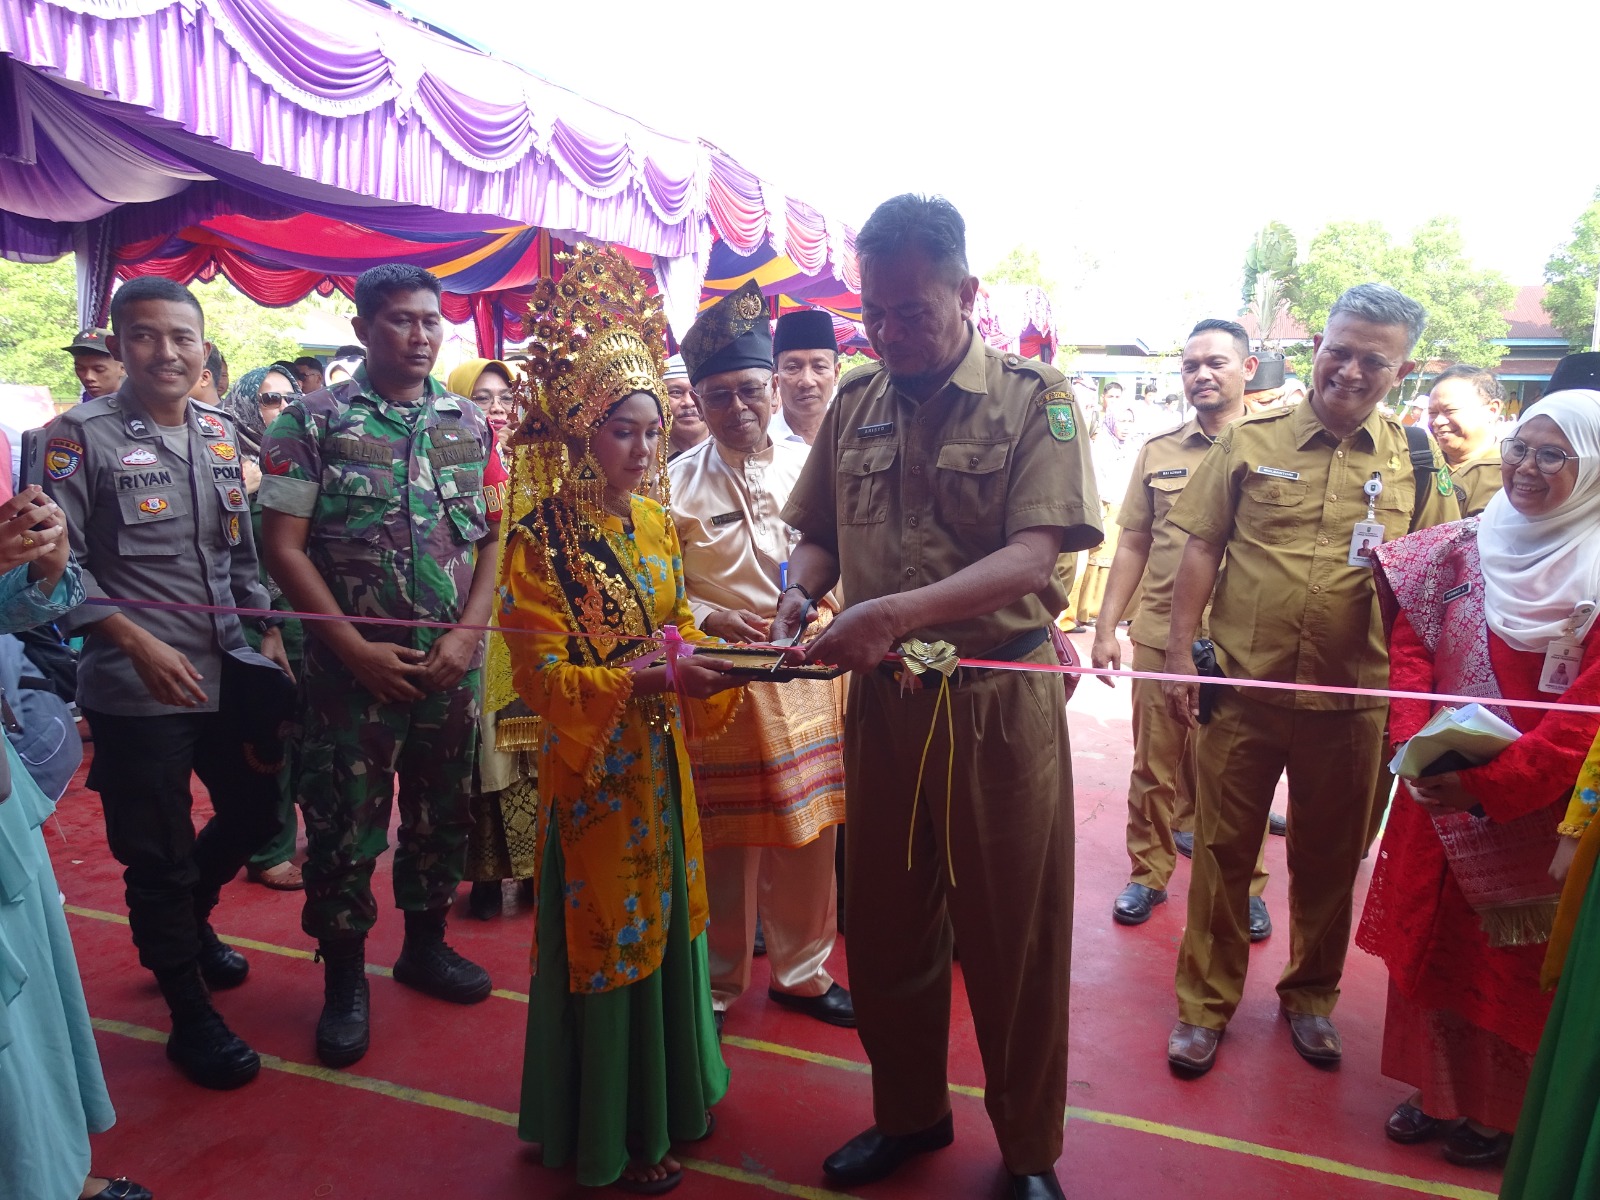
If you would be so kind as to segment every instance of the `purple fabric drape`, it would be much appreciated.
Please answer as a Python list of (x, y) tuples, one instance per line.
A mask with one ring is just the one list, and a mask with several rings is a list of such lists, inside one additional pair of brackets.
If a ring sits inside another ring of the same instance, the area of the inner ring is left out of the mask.
[(150, 225), (158, 215), (225, 203), (179, 199), (209, 183), (318, 213), (383, 207), (390, 228), (397, 210), (420, 231), (454, 229), (461, 218), (492, 219), (620, 244), (665, 259), (704, 259), (712, 232), (747, 255), (770, 242), (812, 274), (831, 274), (856, 290), (852, 230), (780, 194), (719, 149), (660, 133), (504, 62), (469, 50), (361, 0), (6, 0), (0, 7), (0, 60), (12, 55), (22, 87), (0, 88), (0, 99), (25, 93), (29, 109), (0, 141), (0, 208), (8, 212), (0, 252), (33, 254), (53, 238), (29, 221), (82, 222), (125, 205), (128, 229)]

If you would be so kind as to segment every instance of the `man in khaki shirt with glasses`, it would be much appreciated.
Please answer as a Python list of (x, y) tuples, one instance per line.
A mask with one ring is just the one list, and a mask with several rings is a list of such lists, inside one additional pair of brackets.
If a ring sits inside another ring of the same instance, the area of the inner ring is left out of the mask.
[(884, 1178), (913, 1156), (949, 1145), (955, 1136), (946, 1074), (953, 941), (957, 941), (985, 1075), (986, 1101), (1016, 1200), (1061, 1198), (1053, 1166), (1061, 1151), (1066, 1091), (1074, 814), (1063, 686), (1058, 675), (963, 667), (949, 681), (947, 712), (939, 673), (896, 675), (882, 660), (908, 638), (950, 642), (960, 657), (1054, 663), (1046, 627), (1065, 602), (1054, 586), (1056, 557), (1099, 542), (1098, 505), (1080, 412), (1059, 371), (987, 347), (969, 322), (978, 282), (967, 270), (963, 221), (949, 202), (906, 194), (880, 205), (858, 235), (865, 327), (883, 364), (860, 368), (842, 379), (783, 517), (802, 533), (772, 633), (792, 635), (808, 602), (841, 580), (848, 607), (809, 646), (808, 657), (852, 670), (846, 726), (848, 964), (860, 1036), (872, 1065), (874, 1125), (825, 1160), (830, 1181), (846, 1188)]
[[(1421, 305), (1384, 284), (1363, 284), (1341, 295), (1316, 343), (1312, 391), (1303, 405), (1244, 416), (1223, 431), (1173, 509), (1171, 522), (1190, 534), (1176, 581), (1165, 664), (1171, 674), (1195, 674), (1191, 645), (1208, 598), (1218, 665), (1228, 678), (1379, 689), (1388, 685), (1388, 656), (1369, 562), (1361, 547), (1460, 517), (1443, 456), (1432, 446), (1433, 468), (1420, 492), (1405, 429), (1379, 404), (1417, 365), (1409, 356), (1426, 321)], [(1277, 782), (1288, 768), (1291, 955), (1277, 989), (1295, 1050), (1306, 1060), (1328, 1066), (1343, 1052), (1332, 1019), (1349, 939), (1354, 885), (1363, 850), (1387, 707), (1380, 697), (1222, 686), (1196, 738), (1197, 797), (1193, 868), (1187, 923), (1175, 972), (1180, 1018), (1168, 1041), (1169, 1062), (1189, 1075), (1212, 1067), (1218, 1042), (1241, 999), (1250, 950), (1245, 915), (1250, 882)], [(1193, 728), (1198, 722), (1198, 688), (1192, 683), (1163, 683), (1172, 716)]]

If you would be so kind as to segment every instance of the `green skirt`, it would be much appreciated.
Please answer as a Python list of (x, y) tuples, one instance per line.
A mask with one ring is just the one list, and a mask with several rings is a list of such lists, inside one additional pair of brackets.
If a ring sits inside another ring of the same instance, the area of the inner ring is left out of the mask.
[[(656, 1164), (675, 1142), (695, 1140), (708, 1132), (708, 1110), (726, 1094), (729, 1074), (721, 1054), (714, 1023), (705, 935), (690, 939), (686, 920), (671, 921), (662, 967), (637, 983), (601, 994), (573, 994), (569, 989), (563, 901), (564, 870), (558, 837), (550, 837), (545, 849), (538, 903), (539, 969), (531, 984), (519, 1126), (519, 1137), (542, 1145), (543, 1164), (559, 1169), (575, 1159), (577, 1182), (590, 1187), (614, 1184), (630, 1161)], [(689, 912), (680, 815), (673, 820), (672, 914)]]
[(1598, 870), (1588, 887), (1551, 1012), (1539, 1046), (1500, 1193), (1503, 1200), (1589, 1200), (1600, 1195), (1600, 874)]

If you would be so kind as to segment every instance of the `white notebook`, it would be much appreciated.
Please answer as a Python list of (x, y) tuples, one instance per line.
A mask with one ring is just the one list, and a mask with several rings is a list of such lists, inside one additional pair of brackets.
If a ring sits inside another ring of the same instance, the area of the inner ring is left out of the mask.
[(1449, 751), (1455, 751), (1476, 766), (1491, 760), (1521, 735), (1517, 729), (1480, 704), (1472, 703), (1458, 709), (1446, 707), (1437, 712), (1421, 730), (1398, 749), (1390, 765), (1391, 771), (1400, 778), (1417, 779), (1423, 770)]

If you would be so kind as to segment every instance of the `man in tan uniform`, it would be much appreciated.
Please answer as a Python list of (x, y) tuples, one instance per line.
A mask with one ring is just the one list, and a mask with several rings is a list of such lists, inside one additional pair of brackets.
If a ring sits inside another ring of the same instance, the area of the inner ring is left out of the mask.
[(1080, 412), (1059, 371), (987, 348), (969, 321), (979, 281), (967, 271), (963, 221), (949, 202), (906, 194), (881, 204), (859, 234), (864, 324), (881, 361), (844, 377), (783, 517), (801, 532), (772, 636), (792, 635), (808, 602), (841, 580), (848, 607), (809, 647), (808, 658), (852, 670), (846, 736), (848, 963), (861, 1040), (872, 1063), (875, 1125), (828, 1158), (823, 1168), (833, 1182), (848, 1187), (885, 1177), (914, 1155), (950, 1144), (954, 1131), (946, 1076), (953, 937), (958, 943), (986, 1078), (986, 1103), (1011, 1178), (1009, 1196), (1034, 1200), (1062, 1196), (1052, 1165), (1061, 1153), (1065, 1099), (1071, 926), (1073, 807), (1062, 681), (1054, 674), (961, 668), (948, 681), (936, 670), (897, 678), (882, 660), (910, 638), (949, 642), (960, 657), (1053, 663), (1046, 625), (1063, 605), (1053, 586), (1057, 556), (1098, 542), (1098, 506)]
[[(1363, 284), (1340, 296), (1316, 345), (1312, 392), (1304, 405), (1246, 416), (1224, 429), (1174, 508), (1170, 521), (1190, 534), (1176, 581), (1165, 665), (1169, 673), (1195, 674), (1191, 644), (1209, 597), (1210, 631), (1221, 669), (1230, 678), (1380, 689), (1388, 684), (1388, 658), (1368, 560), (1356, 555), (1362, 541), (1388, 540), (1459, 516), (1447, 468), (1434, 446), (1430, 486), (1419, 491), (1406, 433), (1378, 404), (1417, 365), (1409, 358), (1426, 318), (1420, 305), (1383, 284)], [(1175, 975), (1180, 1018), (1168, 1041), (1169, 1062), (1188, 1073), (1202, 1073), (1213, 1065), (1218, 1040), (1241, 999), (1249, 955), (1243, 912), (1276, 781), (1287, 767), (1290, 789), (1287, 853), (1290, 875), (1291, 953), (1277, 990), (1296, 1050), (1310, 1062), (1333, 1063), (1342, 1053), (1331, 1019), (1348, 944), (1354, 883), (1363, 851), (1386, 706), (1376, 698), (1222, 686), (1196, 740), (1197, 796), (1195, 848), (1188, 917)], [(1199, 710), (1197, 685), (1167, 682), (1163, 686), (1174, 718), (1195, 726)]]
[[(1196, 416), (1177, 428), (1150, 438), (1140, 450), (1117, 519), (1122, 531), (1110, 573), (1092, 651), (1093, 666), (1121, 668), (1117, 626), (1142, 579), (1142, 596), (1130, 630), (1134, 671), (1160, 672), (1163, 666), (1173, 587), (1187, 535), (1169, 522), (1170, 512), (1221, 430), (1245, 413), (1245, 389), (1258, 364), (1244, 329), (1235, 322), (1215, 319), (1198, 322), (1185, 344), (1181, 364), (1183, 391)], [(1132, 681), (1132, 724), (1134, 755), (1128, 798), (1127, 847), (1132, 867), (1131, 879), (1113, 904), (1113, 919), (1124, 926), (1145, 923), (1155, 906), (1164, 902), (1178, 852), (1192, 852), (1192, 826), (1195, 769), (1187, 725), (1171, 719), (1158, 682), (1137, 678)], [(1249, 932), (1252, 943), (1270, 937), (1271, 923), (1263, 895), (1268, 876), (1259, 859), (1249, 893)], [(1187, 835), (1191, 850), (1181, 850), (1178, 837)]]
[(1442, 372), (1433, 382), (1428, 401), (1428, 425), (1450, 467), (1452, 478), (1461, 498), (1462, 510), (1467, 517), (1479, 515), (1502, 486), (1500, 445), (1497, 433), (1502, 404), (1502, 388), (1491, 371), (1458, 363)]

